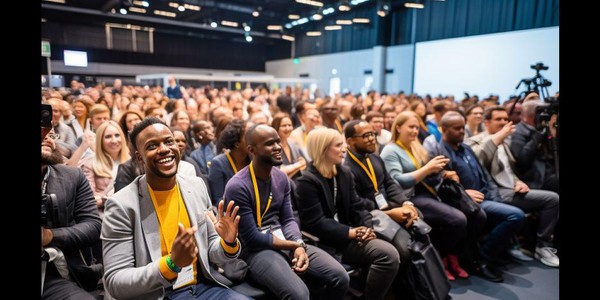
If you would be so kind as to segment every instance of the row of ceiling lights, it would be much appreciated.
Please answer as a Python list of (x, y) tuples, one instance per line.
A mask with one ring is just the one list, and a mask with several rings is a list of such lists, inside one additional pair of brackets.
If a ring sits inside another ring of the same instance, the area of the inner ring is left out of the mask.
[[(317, 12), (308, 17), (301, 18), (299, 14), (288, 14), (288, 19), (295, 20), (283, 26), (287, 29), (313, 21), (318, 21), (322, 19), (324, 15), (328, 15), (335, 12), (335, 7), (321, 8), (324, 6), (323, 2), (310, 0), (295, 0), (297, 3), (311, 5), (317, 7), (321, 7)], [(352, 25), (353, 23), (366, 24), (370, 23), (369, 18), (355, 18), (351, 20), (340, 19), (336, 20), (336, 25), (328, 25), (323, 28), (326, 30), (338, 30), (342, 29), (342, 25)], [(351, 5), (355, 6), (371, 0), (341, 0), (337, 8), (341, 12), (346, 12), (351, 10)], [(128, 7), (129, 11), (138, 13), (145, 14), (149, 5), (149, 1), (142, 1), (134, 0), (132, 6)], [(381, 17), (387, 16), (391, 10), (391, 5), (390, 0), (378, 0), (377, 9), (377, 14)], [(199, 11), (202, 7), (185, 3), (184, 5), (174, 2), (169, 2), (169, 6), (176, 9), (180, 12), (187, 10)], [(424, 8), (422, 0), (413, 0), (417, 2), (407, 2), (403, 5), (408, 8)], [(247, 42), (254, 40), (250, 34), (251, 28), (248, 24), (243, 23), (244, 34)], [(176, 13), (167, 11), (158, 10), (154, 10), (154, 14), (173, 18), (176, 17)], [(222, 20), (220, 25), (237, 28), (240, 24), (234, 21)], [(268, 25), (266, 30), (279, 31), (283, 31), (282, 25)], [(281, 38), (290, 41), (295, 41), (294, 37), (288, 34), (282, 33)], [(305, 34), (308, 36), (321, 36), (321, 31), (310, 31)], [(256, 17), (260, 16), (261, 7), (258, 7), (252, 11), (252, 16)], [(128, 10), (123, 7), (118, 10), (122, 14), (127, 14)], [(65, 0), (46, 0), (44, 1), (55, 2), (64, 4)], [(218, 23), (213, 21), (209, 24), (213, 28), (218, 27)], [(116, 13), (115, 9), (112, 9), (112, 13)], [(440, 2), (446, 0), (436, 0)]]

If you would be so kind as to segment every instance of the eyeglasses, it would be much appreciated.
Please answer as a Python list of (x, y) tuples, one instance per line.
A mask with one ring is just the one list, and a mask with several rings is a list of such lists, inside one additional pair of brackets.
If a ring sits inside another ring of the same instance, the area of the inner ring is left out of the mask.
[(46, 136), (46, 137), (51, 139), (55, 141), (59, 139), (59, 137), (60, 137), (58, 133), (48, 133)]
[(377, 132), (367, 132), (361, 135), (356, 135), (351, 137), (361, 137), (365, 140), (367, 140), (371, 138), (375, 138), (377, 134), (375, 133)]

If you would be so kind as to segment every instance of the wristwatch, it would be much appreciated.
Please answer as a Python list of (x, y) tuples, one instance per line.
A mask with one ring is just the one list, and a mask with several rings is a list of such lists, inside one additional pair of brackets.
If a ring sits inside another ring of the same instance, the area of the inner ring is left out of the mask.
[(295, 241), (297, 242), (297, 243), (306, 250), (307, 248), (307, 246), (303, 239), (299, 239)]
[(404, 205), (414, 206), (414, 204), (410, 201), (404, 201), (403, 204)]

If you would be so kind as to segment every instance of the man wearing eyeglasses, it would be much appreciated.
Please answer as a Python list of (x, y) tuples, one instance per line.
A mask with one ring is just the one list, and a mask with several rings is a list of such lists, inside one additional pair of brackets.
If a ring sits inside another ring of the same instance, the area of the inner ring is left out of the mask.
[(405, 228), (409, 228), (419, 216), (418, 212), (414, 206), (404, 194), (401, 187), (391, 178), (385, 168), (384, 162), (377, 153), (376, 133), (372, 125), (362, 120), (353, 120), (346, 123), (344, 133), (348, 147), (348, 152), (343, 164), (351, 169), (357, 193), (373, 216), (375, 232), (384, 239), (393, 244), (400, 254), (400, 266), (397, 279), (399, 284), (395, 285), (398, 291), (405, 297), (412, 289), (412, 278), (409, 267), (410, 253), (408, 249), (408, 243), (411, 237)]

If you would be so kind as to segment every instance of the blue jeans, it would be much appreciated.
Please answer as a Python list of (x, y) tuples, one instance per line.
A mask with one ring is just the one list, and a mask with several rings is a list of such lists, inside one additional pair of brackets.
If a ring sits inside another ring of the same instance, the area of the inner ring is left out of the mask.
[(491, 258), (496, 258), (500, 252), (506, 250), (510, 243), (510, 239), (520, 229), (524, 222), (525, 216), (524, 212), (520, 209), (511, 205), (486, 199), (481, 203), (481, 207), (485, 212), (487, 216), (487, 224), (493, 227), (484, 240), (480, 250), (480, 254), (484, 260), (488, 260)]
[(195, 285), (184, 287), (174, 291), (167, 292), (165, 299), (174, 300), (197, 299), (213, 299), (217, 300), (222, 299), (243, 300), (252, 299), (230, 289), (225, 288), (217, 284), (207, 284), (203, 282)]

